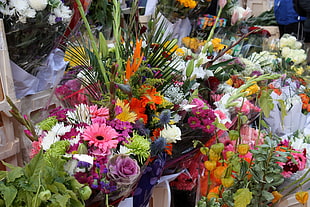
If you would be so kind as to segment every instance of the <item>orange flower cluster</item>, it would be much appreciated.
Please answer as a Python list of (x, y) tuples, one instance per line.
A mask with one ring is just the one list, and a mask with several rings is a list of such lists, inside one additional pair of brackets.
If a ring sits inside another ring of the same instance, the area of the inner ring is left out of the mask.
[(194, 0), (177, 0), (179, 3), (185, 7), (187, 7), (191, 9), (193, 9), (197, 6), (197, 2)]
[(299, 94), (299, 95), (301, 99), (303, 104), (302, 105), (302, 109), (308, 111), (306, 112), (310, 112), (310, 102), (309, 104), (310, 99), (308, 95), (304, 93), (303, 93)]
[(131, 99), (129, 103), (131, 110), (136, 113), (138, 118), (142, 118), (145, 124), (146, 122), (147, 124), (148, 118), (146, 113), (146, 106), (150, 106), (148, 107), (152, 110), (156, 110), (156, 105), (162, 104), (163, 102), (163, 97), (160, 93), (155, 90), (157, 89), (151, 86), (143, 85), (142, 84), (141, 89), (143, 92), (142, 97), (141, 95), (140, 99), (134, 98)]

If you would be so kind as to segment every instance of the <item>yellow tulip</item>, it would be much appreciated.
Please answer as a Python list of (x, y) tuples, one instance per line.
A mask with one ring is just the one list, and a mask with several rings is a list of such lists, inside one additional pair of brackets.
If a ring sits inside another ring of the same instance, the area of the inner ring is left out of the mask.
[(279, 201), (283, 196), (282, 194), (281, 194), (277, 191), (273, 191), (272, 194), (274, 196), (274, 200), (273, 198), (272, 203), (275, 203)]
[(307, 203), (309, 195), (308, 196), (308, 192), (302, 191), (301, 192), (297, 192), (295, 195), (296, 200), (302, 204), (303, 204)]

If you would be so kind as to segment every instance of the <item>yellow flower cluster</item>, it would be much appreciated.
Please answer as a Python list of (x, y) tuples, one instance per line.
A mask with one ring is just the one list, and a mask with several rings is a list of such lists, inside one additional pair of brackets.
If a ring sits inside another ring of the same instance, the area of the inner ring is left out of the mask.
[(191, 9), (194, 9), (196, 7), (197, 3), (195, 0), (177, 0), (179, 3), (185, 7), (187, 7)]
[(198, 51), (199, 47), (203, 47), (206, 42), (207, 41), (202, 41), (196, 38), (186, 37), (185, 36), (182, 40), (183, 45), (187, 48), (189, 48), (193, 51), (195, 52)]

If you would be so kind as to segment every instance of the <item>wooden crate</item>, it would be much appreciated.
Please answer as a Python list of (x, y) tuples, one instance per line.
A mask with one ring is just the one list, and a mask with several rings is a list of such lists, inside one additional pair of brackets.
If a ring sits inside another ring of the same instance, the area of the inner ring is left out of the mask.
[[(4, 20), (0, 19), (0, 160), (5, 160), (3, 161), (16, 165), (21, 165), (20, 148), (20, 140), (15, 136), (14, 132), (13, 119), (10, 113), (9, 114), (10, 107), (5, 96), (9, 96), (14, 102), (16, 101), (15, 94), (14, 86), (11, 69), (9, 56), (5, 33), (4, 28), (3, 21)], [(5, 167), (1, 164), (0, 169), (5, 169)]]

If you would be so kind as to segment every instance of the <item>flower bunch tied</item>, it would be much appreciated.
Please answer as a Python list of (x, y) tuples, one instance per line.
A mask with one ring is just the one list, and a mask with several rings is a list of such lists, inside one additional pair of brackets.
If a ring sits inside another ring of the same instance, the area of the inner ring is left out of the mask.
[(39, 0), (41, 1), (33, 0), (2, 0), (0, 3), (0, 18), (4, 19), (5, 28), (9, 51), (11, 60), (12, 60), (19, 66), (30, 73), (35, 74), (36, 67), (40, 66), (41, 61), (46, 57), (55, 46), (58, 38), (62, 35), (70, 21), (73, 13), (70, 7), (70, 2), (66, 2), (59, 0)]

